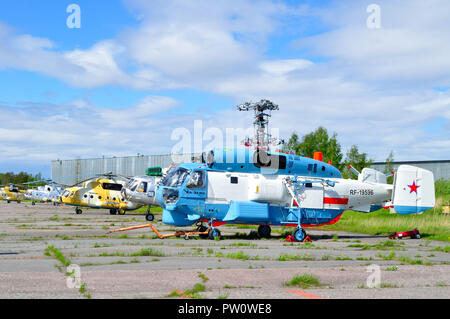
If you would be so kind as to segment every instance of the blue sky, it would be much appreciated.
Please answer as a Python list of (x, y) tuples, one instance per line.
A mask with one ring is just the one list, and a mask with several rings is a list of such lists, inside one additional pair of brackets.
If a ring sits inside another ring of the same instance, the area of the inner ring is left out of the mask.
[[(370, 29), (366, 23), (370, 1), (287, 1), (277, 0), (195, 1), (127, 0), (103, 1), (71, 0), (26, 1), (18, 0), (3, 5), (0, 15), (0, 107), (4, 119), (0, 127), (0, 172), (25, 170), (34, 173), (50, 174), (50, 160), (58, 158), (95, 157), (105, 155), (124, 155), (169, 153), (177, 142), (172, 136), (175, 129), (180, 127), (192, 132), (194, 120), (202, 120), (204, 128), (224, 129), (251, 126), (251, 117), (234, 111), (237, 103), (268, 98), (280, 105), (280, 111), (273, 114), (272, 125), (287, 139), (292, 132), (306, 134), (321, 125), (338, 134), (344, 153), (354, 143), (376, 161), (383, 161), (392, 149), (396, 160), (449, 159), (450, 147), (450, 63), (446, 52), (450, 50), (449, 20), (450, 5), (447, 1), (433, 0), (429, 6), (420, 1), (376, 1), (380, 9), (381, 29)], [(77, 3), (81, 9), (81, 28), (69, 29), (66, 24), (68, 4)]]

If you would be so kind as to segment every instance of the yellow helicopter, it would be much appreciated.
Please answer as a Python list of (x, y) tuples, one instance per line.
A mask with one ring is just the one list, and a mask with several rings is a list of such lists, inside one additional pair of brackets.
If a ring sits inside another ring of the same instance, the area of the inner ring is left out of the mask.
[[(68, 205), (75, 206), (75, 211), (77, 215), (82, 213), (81, 207), (85, 207), (101, 209), (109, 209), (111, 215), (119, 214), (122, 215), (127, 211), (137, 209), (145, 205), (137, 203), (126, 201), (121, 193), (121, 190), (128, 181), (128, 179), (110, 173), (101, 175), (104, 177), (90, 178), (65, 189), (59, 197), (61, 203)], [(75, 186), (80, 184), (82, 186)]]
[(12, 184), (7, 185), (9, 186), (5, 186), (1, 188), (0, 189), (0, 199), (6, 200), (8, 204), (12, 201), (16, 201), (18, 203), (25, 199), (25, 190), (21, 190), (16, 186)]

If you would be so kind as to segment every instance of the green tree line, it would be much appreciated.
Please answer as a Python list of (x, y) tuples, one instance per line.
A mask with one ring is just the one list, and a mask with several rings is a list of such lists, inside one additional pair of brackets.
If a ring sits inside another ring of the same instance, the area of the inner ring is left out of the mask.
[[(286, 144), (284, 144), (282, 151), (285, 152), (293, 152), (297, 155), (313, 158), (315, 152), (322, 152), (323, 156), (323, 161), (327, 162), (331, 161), (332, 165), (339, 169), (344, 178), (358, 178), (348, 170), (348, 166), (350, 165), (359, 171), (371, 165), (374, 161), (365, 153), (360, 151), (357, 145), (352, 145), (345, 155), (342, 152), (341, 144), (338, 142), (337, 133), (332, 133), (331, 137), (326, 128), (320, 126), (314, 131), (300, 138), (298, 134), (294, 132), (291, 136)], [(392, 170), (393, 156), (392, 150), (386, 160), (388, 164), (385, 169), (386, 173)]]
[(34, 175), (24, 172), (20, 172), (16, 174), (12, 172), (8, 172), (4, 173), (0, 173), (0, 185), (15, 184), (20, 184), (34, 181), (41, 180), (42, 178), (40, 173)]

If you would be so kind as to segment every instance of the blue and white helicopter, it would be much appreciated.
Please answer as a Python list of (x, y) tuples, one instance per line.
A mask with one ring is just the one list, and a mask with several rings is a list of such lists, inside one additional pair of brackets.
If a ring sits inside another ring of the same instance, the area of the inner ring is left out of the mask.
[(172, 167), (156, 186), (156, 200), (163, 209), (162, 220), (165, 224), (177, 226), (187, 226), (196, 224), (198, 232), (208, 232), (209, 239), (214, 239), (220, 236), (219, 226), (225, 224), (248, 224), (259, 225), (258, 230), (259, 237), (270, 237), (271, 226), (293, 226), (292, 238), (302, 242), (306, 236), (304, 228), (336, 223), (346, 209), (367, 213), (383, 208), (393, 207), (398, 214), (420, 213), (435, 206), (434, 179), (431, 171), (407, 165), (401, 165), (394, 176), (394, 184), (387, 184), (387, 175), (370, 168), (364, 168), (356, 180), (344, 179), (337, 168), (320, 160), (289, 154), (269, 151), (268, 145), (272, 138), (266, 132), (269, 114), (264, 112), (279, 109), (276, 105), (266, 99), (255, 104), (248, 103), (238, 106), (239, 110), (255, 110), (256, 141), (247, 140), (245, 144), (257, 146), (252, 149), (215, 149), (203, 155), (203, 163), (185, 163)]
[(35, 205), (35, 202), (39, 202), (43, 203), (52, 202), (56, 207), (59, 203), (59, 197), (62, 193), (66, 185), (58, 184), (50, 180), (39, 180), (41, 181), (36, 181), (25, 183), (23, 184), (35, 184), (44, 182), (48, 184), (41, 186), (37, 186), (36, 188), (28, 189), (25, 193), (25, 198), (32, 201), (32, 205)]

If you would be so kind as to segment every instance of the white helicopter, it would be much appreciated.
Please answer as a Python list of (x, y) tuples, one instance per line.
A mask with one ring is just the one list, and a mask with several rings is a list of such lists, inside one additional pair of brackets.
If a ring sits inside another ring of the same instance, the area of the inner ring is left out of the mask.
[(158, 202), (156, 199), (156, 189), (161, 180), (166, 173), (172, 168), (173, 164), (164, 170), (160, 167), (151, 167), (147, 169), (147, 174), (142, 176), (136, 176), (131, 178), (123, 187), (121, 191), (121, 194), (125, 201), (130, 202), (136, 203), (144, 206), (148, 206), (146, 214), (146, 220), (150, 221), (154, 221), (154, 215), (150, 213), (151, 205), (159, 206)]
[[(64, 190), (65, 186), (57, 184), (53, 182), (51, 182), (43, 186), (37, 186), (36, 188), (28, 189), (25, 193), (25, 198), (32, 201), (32, 205), (35, 205), (36, 202), (46, 203), (47, 202), (52, 202), (55, 206), (59, 205), (59, 197)], [(38, 183), (42, 181), (38, 181), (36, 182), (26, 183), (28, 184)]]

